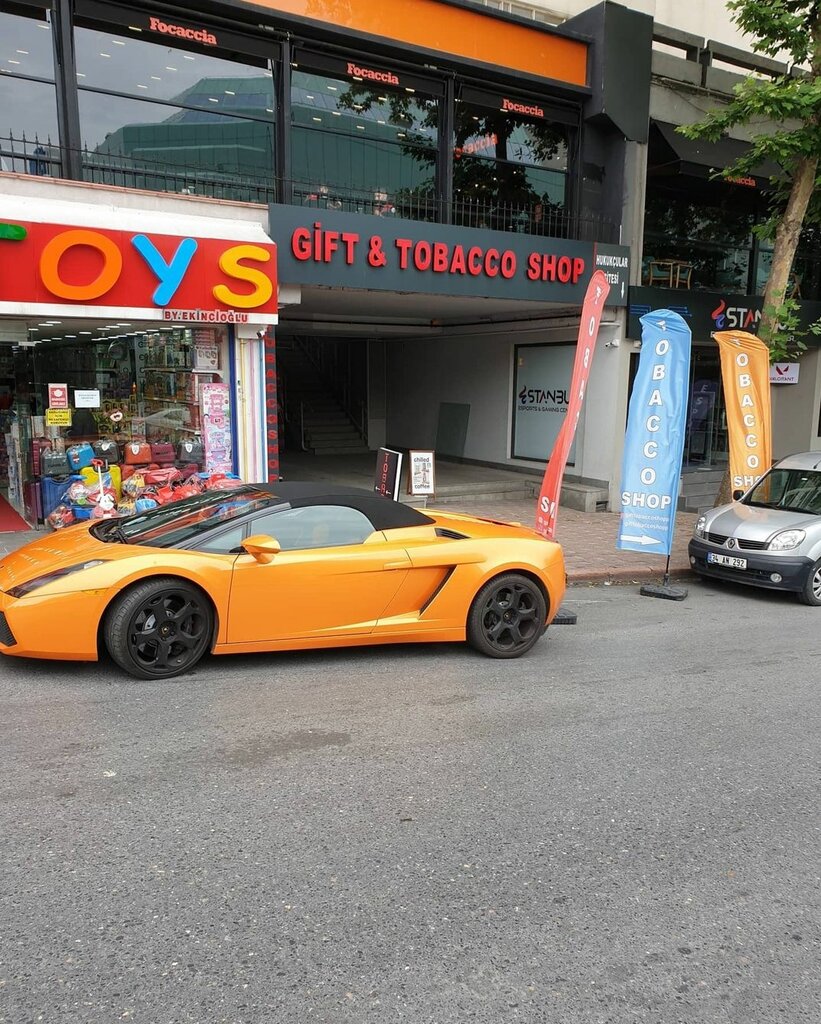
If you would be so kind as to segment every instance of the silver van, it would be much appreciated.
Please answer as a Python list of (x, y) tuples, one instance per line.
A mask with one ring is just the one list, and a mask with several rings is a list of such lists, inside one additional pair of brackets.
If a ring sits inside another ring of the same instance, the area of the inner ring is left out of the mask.
[(733, 503), (715, 508), (699, 517), (688, 549), (691, 569), (700, 576), (795, 592), (802, 603), (821, 607), (821, 451), (795, 454), (782, 459), (747, 492), (735, 491)]

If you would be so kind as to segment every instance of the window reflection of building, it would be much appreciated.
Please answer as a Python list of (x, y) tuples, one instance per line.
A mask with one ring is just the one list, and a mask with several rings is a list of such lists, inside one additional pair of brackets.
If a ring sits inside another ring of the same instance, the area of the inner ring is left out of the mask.
[(3, 113), (0, 128), (0, 165), (2, 170), (41, 175), (59, 176), (61, 168), (51, 26), (47, 9), (44, 4), (41, 8), (34, 6), (24, 14), (0, 10), (0, 108)]
[(398, 213), (408, 203), (418, 215), (421, 200), (433, 195), (437, 164), (439, 104), (437, 98), (417, 88), (370, 82), (305, 70), (302, 63), (292, 73), (292, 154), (295, 200), (311, 204), (316, 190), (310, 185), (320, 181), (338, 205), (353, 211), (388, 215), (391, 208)]
[(143, 39), (82, 28), (76, 30), (80, 117), (85, 153), (85, 174), (93, 180), (120, 183), (124, 172), (142, 175), (142, 181), (127, 182), (149, 188), (162, 188), (161, 179), (169, 172), (177, 175), (178, 191), (199, 191), (222, 198), (271, 199), (273, 192), (274, 119), (274, 82), (268, 61), (246, 58), (247, 64), (197, 52), (187, 52)]
[(512, 105), (491, 97), (482, 101), (481, 94), (466, 92), (468, 98), (457, 101), (455, 116), (454, 157), (454, 196), (457, 221), (470, 222), (472, 213), (481, 218), (485, 226), (506, 230), (548, 233), (555, 230), (565, 209), (571, 125), (553, 122), (548, 111), (538, 107), (548, 116), (530, 115), (511, 109)]

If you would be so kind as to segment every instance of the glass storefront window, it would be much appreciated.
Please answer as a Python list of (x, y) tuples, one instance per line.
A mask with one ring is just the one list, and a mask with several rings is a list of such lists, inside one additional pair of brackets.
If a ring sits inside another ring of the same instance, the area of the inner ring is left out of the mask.
[(749, 207), (741, 206), (730, 193), (719, 199), (714, 196), (712, 202), (701, 202), (688, 196), (669, 193), (655, 193), (648, 188), (645, 209), (644, 253), (645, 269), (651, 262), (677, 260), (689, 265), (692, 269), (690, 287), (747, 293), (749, 289), (755, 214)]
[(455, 114), (454, 161), (454, 186), (455, 218), (457, 222), (509, 231), (519, 230), (539, 234), (554, 234), (561, 228), (566, 204), (569, 143), (569, 127), (545, 120), (479, 104), (457, 101)]
[(306, 71), (300, 67), (292, 72), (292, 153), (295, 201), (309, 205), (386, 215), (410, 216), (424, 219), (431, 212), (436, 180), (439, 111), (437, 99), (413, 89), (395, 88)]
[(3, 112), (0, 134), (0, 170), (41, 175), (59, 175), (61, 169), (54, 75), (52, 33), (47, 11), (26, 16), (0, 11), (0, 108)]
[(228, 199), (265, 201), (273, 187), (273, 125), (205, 110), (190, 110), (157, 103), (145, 103), (116, 96), (81, 91), (79, 95), (81, 123), (84, 133), (84, 178), (90, 181), (165, 191), (176, 191)]
[(205, 195), (217, 198), (266, 202), (273, 199), (274, 111), (274, 82), (270, 67), (265, 61), (243, 63), (193, 51), (186, 51), (130, 35), (79, 28), (75, 32), (81, 128), (84, 148), (84, 175), (86, 180), (143, 188)]

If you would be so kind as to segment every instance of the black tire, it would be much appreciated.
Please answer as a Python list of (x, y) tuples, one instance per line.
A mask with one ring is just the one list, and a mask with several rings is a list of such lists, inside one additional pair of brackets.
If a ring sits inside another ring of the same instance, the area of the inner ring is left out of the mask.
[(821, 606), (821, 559), (814, 564), (808, 575), (803, 588), (798, 593), (798, 598), (801, 603), (812, 606)]
[(106, 648), (114, 661), (129, 674), (141, 679), (168, 679), (187, 671), (197, 664), (210, 647), (214, 620), (212, 607), (203, 592), (182, 580), (170, 578), (155, 578), (134, 586), (118, 597), (109, 608), (103, 627), (103, 637)]
[(545, 599), (540, 588), (528, 577), (515, 573), (506, 573), (489, 581), (481, 589), (472, 602), (467, 621), (467, 639), (469, 644), (486, 656), (497, 658), (516, 658), (528, 652), (544, 633), (547, 610)]

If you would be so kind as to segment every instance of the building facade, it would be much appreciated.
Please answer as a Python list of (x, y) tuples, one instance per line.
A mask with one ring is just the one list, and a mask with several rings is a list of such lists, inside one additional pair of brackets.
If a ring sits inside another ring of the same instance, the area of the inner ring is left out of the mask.
[[(178, 446), (192, 438), (249, 480), (277, 475), (280, 452), (347, 453), (389, 448), (433, 448), (439, 456), (530, 471), (541, 471), (564, 413), (582, 295), (593, 270), (604, 269), (612, 286), (563, 496), (588, 508), (615, 505), (628, 394), (639, 343), (635, 320), (645, 305), (692, 306), (695, 344), (710, 350), (709, 324), (699, 325), (697, 309), (751, 309), (767, 260), (750, 229), (763, 210), (763, 187), (718, 185), (709, 178), (718, 154), (688, 154), (673, 127), (714, 99), (722, 73), (706, 41), (657, 25), (646, 12), (611, 3), (564, 11), (563, 24), (551, 26), (549, 12), (483, 9), (467, 0), (406, 0), (389, 8), (370, 0), (295, 0), (123, 5), (95, 0), (15, 0), (0, 11), (0, 211), (3, 223), (121, 232), (149, 298), (103, 291), (98, 302), (73, 300), (70, 287), (93, 281), (97, 257), (75, 244), (59, 263), (61, 285), (32, 306), (19, 284), (0, 293), (0, 389), (10, 498), (33, 520), (43, 515), (36, 439), (67, 440), (77, 432), (52, 412), (49, 384), (65, 384), (75, 413), (77, 391), (99, 393), (89, 433), (114, 433)], [(722, 463), (720, 427), (698, 457), (703, 425), (694, 423), (688, 463), (693, 470)], [(222, 243), (207, 290), (183, 303), (186, 253), (189, 278), (208, 276), (209, 239)], [(779, 435), (787, 447), (809, 447), (815, 440), (804, 417)], [(202, 384), (218, 388), (223, 416), (216, 428), (203, 407)], [(17, 248), (37, 271), (41, 251)], [(802, 269), (802, 298), (814, 288), (812, 273)], [(266, 283), (277, 290), (275, 303), (258, 302)], [(801, 369), (808, 409), (813, 371)], [(658, 265), (681, 268), (662, 282)], [(714, 237), (692, 241), (692, 225)]]

